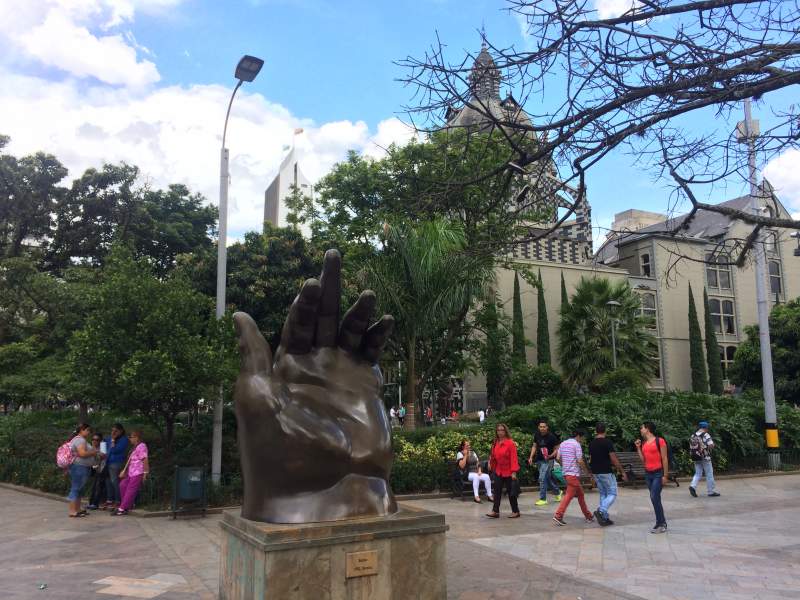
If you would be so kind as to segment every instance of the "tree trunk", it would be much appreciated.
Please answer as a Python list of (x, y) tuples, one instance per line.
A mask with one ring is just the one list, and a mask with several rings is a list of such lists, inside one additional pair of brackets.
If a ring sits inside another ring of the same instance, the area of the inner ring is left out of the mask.
[(417, 418), (416, 409), (417, 385), (416, 379), (415, 356), (415, 350), (416, 340), (413, 336), (409, 342), (407, 355), (406, 368), (407, 373), (405, 397), (406, 395), (406, 413), (404, 427), (407, 429), (412, 430), (416, 428), (416, 422)]
[(79, 423), (88, 423), (89, 418), (88, 413), (88, 403), (84, 400), (78, 400), (79, 408)]

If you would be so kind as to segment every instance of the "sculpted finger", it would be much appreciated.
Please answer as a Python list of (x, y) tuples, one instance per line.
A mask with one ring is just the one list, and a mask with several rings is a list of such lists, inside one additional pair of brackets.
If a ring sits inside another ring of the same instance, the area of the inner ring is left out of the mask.
[(242, 312), (236, 312), (233, 316), (234, 326), (237, 337), (241, 359), (241, 367), (240, 372), (247, 375), (262, 374), (272, 374), (272, 354), (268, 344), (259, 330), (257, 325), (249, 314)]
[(362, 347), (362, 353), (365, 359), (373, 363), (378, 362), (385, 346), (394, 329), (395, 321), (391, 315), (385, 315), (378, 321), (370, 326), (363, 338)]
[(316, 332), (316, 347), (332, 347), (336, 345), (338, 332), (341, 292), (341, 256), (338, 250), (332, 249), (326, 252), (324, 259), (322, 273), (320, 278), (321, 292), (317, 317)]
[(320, 282), (315, 279), (307, 279), (291, 306), (282, 331), (280, 344), (282, 349), (291, 354), (303, 354), (309, 352), (313, 344), (316, 325), (317, 314), (321, 292)]
[(376, 301), (376, 296), (370, 289), (362, 292), (355, 304), (351, 307), (343, 317), (338, 340), (339, 346), (347, 351), (354, 352), (358, 351), (361, 345), (363, 335), (366, 331), (375, 309)]

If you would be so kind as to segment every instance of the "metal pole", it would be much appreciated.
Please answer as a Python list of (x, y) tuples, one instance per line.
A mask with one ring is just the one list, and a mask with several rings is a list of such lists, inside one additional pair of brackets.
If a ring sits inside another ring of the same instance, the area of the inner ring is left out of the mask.
[[(766, 288), (766, 260), (763, 236), (759, 234), (754, 244), (757, 309), (764, 399), (765, 403), (765, 435), (768, 454), (768, 465), (770, 469), (776, 470), (780, 468), (780, 455), (778, 451), (779, 444), (769, 328), (769, 309)], [(760, 213), (760, 204), (756, 170), (755, 135), (751, 113), (751, 103), (749, 98), (744, 101), (744, 128), (748, 151), (749, 176), (751, 203), (751, 209), (755, 215)]]
[(616, 319), (612, 319), (612, 349), (613, 365), (613, 369), (616, 370), (617, 368), (617, 363), (616, 342), (615, 337), (616, 323)]
[[(216, 318), (221, 319), (225, 312), (226, 292), (227, 228), (228, 210), (229, 166), (229, 152), (225, 145), (228, 120), (233, 100), (243, 81), (239, 80), (232, 93), (227, 109), (224, 125), (222, 143), (220, 154), (219, 221), (217, 269), (216, 294)], [(224, 391), (221, 384), (214, 407), (212, 442), (212, 462), (211, 475), (212, 483), (216, 485), (220, 484), (221, 474), (222, 446), (222, 431), (224, 404)]]

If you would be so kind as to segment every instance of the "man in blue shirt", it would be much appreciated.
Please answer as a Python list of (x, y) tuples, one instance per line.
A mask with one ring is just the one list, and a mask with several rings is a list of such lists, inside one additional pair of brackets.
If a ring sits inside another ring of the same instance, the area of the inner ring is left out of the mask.
[(119, 475), (124, 465), (127, 458), (128, 442), (124, 428), (120, 423), (115, 423), (111, 430), (111, 435), (105, 439), (107, 450), (107, 456), (106, 463), (108, 472), (107, 487), (107, 495), (106, 508), (110, 507), (114, 508), (118, 507), (121, 500), (119, 484)]

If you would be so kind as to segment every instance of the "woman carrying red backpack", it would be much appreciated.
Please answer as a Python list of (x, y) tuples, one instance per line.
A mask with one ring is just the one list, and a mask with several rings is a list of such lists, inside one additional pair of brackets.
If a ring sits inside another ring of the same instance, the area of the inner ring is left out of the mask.
[(80, 508), (82, 490), (90, 476), (92, 467), (95, 463), (95, 458), (104, 456), (98, 449), (90, 448), (87, 441), (92, 431), (90, 425), (84, 423), (79, 425), (73, 434), (70, 443), (70, 449), (74, 458), (69, 467), (69, 474), (71, 482), (70, 492), (67, 497), (69, 501), (69, 517), (77, 518), (86, 516), (88, 512)]

